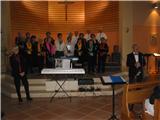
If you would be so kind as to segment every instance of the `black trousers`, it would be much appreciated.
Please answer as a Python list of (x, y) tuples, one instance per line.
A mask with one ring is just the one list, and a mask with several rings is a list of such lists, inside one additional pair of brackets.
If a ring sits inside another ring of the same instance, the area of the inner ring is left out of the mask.
[(105, 68), (106, 56), (99, 56), (98, 59), (98, 72), (99, 72), (102, 73), (100, 72), (104, 73), (105, 72)]
[(88, 72), (92, 72), (90, 71), (95, 72), (94, 69), (95, 69), (95, 65), (94, 56), (88, 56)]
[(19, 75), (14, 75), (14, 81), (16, 89), (17, 94), (19, 99), (21, 99), (21, 95), (20, 90), (21, 82), (20, 82), (22, 79), (22, 83), (24, 87), (26, 95), (26, 98), (30, 98), (29, 88), (29, 84), (26, 76), (25, 74), (23, 77)]
[[(143, 82), (144, 75), (143, 70), (143, 68), (138, 69), (134, 68), (129, 68), (129, 83), (132, 83)], [(140, 74), (137, 73), (141, 72), (140, 73)]]
[(44, 56), (40, 55), (38, 57), (38, 65), (39, 71), (40, 73), (43, 68), (44, 66)]
[(46, 67), (49, 68), (54, 68), (55, 66), (55, 57), (53, 56), (47, 55), (46, 62)]
[(27, 58), (26, 62), (26, 66), (27, 70), (26, 69), (27, 73), (32, 73), (33, 72), (32, 67), (33, 69), (33, 65), (32, 60), (33, 62), (32, 55), (31, 54), (27, 54), (26, 57)]

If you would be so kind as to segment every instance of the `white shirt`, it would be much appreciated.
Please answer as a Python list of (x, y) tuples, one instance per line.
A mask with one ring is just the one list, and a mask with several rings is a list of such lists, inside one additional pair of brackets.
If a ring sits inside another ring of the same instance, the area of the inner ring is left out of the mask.
[(66, 48), (65, 47), (65, 43), (63, 42), (60, 44), (59, 40), (57, 40), (55, 41), (56, 51), (64, 51), (64, 53)]
[(85, 34), (84, 39), (85, 37), (86, 41), (90, 40), (91, 38), (90, 34), (91, 35), (90, 33), (88, 34), (89, 33)]
[(105, 33), (103, 32), (99, 33), (101, 32), (97, 33), (96, 38), (98, 41), (98, 42), (102, 42), (100, 40), (103, 36), (106, 40), (107, 38), (107, 37)]
[(77, 42), (79, 36), (73, 36), (72, 38), (72, 42), (74, 46), (75, 46), (75, 45)]
[(146, 99), (145, 102), (145, 112), (153, 116), (154, 116), (154, 105), (150, 104), (149, 99)]
[(139, 55), (137, 54), (134, 53), (136, 52), (133, 52), (134, 56), (136, 62), (139, 62)]

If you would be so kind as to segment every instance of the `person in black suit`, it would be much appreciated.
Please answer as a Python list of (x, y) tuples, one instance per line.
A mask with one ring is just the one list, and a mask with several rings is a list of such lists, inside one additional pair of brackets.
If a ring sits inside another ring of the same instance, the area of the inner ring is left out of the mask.
[(143, 80), (144, 75), (143, 71), (143, 67), (144, 67), (146, 63), (143, 55), (140, 51), (139, 53), (138, 46), (137, 44), (133, 44), (132, 49), (133, 47), (133, 52), (127, 55), (127, 64), (126, 62), (128, 69), (129, 67), (129, 83), (142, 82)]
[[(133, 52), (127, 55), (127, 63), (126, 63), (129, 70), (129, 83), (131, 83), (142, 82), (143, 80), (143, 76), (144, 76), (143, 72), (143, 68), (145, 65), (146, 64), (145, 61), (143, 54), (140, 52), (139, 53), (138, 46), (137, 44), (133, 44), (132, 48), (133, 50)], [(129, 110), (132, 111), (133, 111), (134, 105), (135, 104), (129, 104)]]
[(24, 59), (23, 58), (19, 53), (19, 49), (20, 48), (16, 47), (12, 49), (13, 54), (10, 57), (10, 62), (12, 70), (12, 76), (14, 77), (14, 81), (16, 90), (18, 97), (19, 103), (23, 102), (22, 97), (21, 99), (20, 86), (20, 81), (21, 79), (24, 86), (26, 94), (26, 97), (27, 101), (31, 101), (33, 99), (30, 96), (29, 89), (29, 85), (25, 71)]

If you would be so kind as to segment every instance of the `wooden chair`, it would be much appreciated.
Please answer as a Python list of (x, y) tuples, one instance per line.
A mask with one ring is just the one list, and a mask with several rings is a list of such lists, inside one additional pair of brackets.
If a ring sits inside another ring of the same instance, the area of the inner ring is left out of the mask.
[(160, 120), (160, 99), (156, 99), (154, 105), (154, 120)]
[[(124, 120), (135, 120), (135, 118), (134, 114), (130, 111), (129, 110), (129, 104), (138, 104), (140, 103), (144, 105), (145, 100), (150, 97), (150, 96), (153, 92), (153, 88), (158, 85), (160, 85), (160, 81), (152, 81), (150, 82), (140, 83), (130, 84), (126, 84), (124, 87), (123, 95), (122, 100), (122, 104), (121, 119)], [(160, 113), (159, 111), (160, 107), (158, 108), (157, 109), (157, 104), (159, 104), (159, 101), (156, 101), (155, 104), (155, 110), (156, 108), (155, 113), (154, 120), (159, 120), (160, 120), (160, 119), (158, 119), (159, 115), (156, 115)], [(146, 120), (146, 114), (143, 109), (142, 119), (145, 120)]]

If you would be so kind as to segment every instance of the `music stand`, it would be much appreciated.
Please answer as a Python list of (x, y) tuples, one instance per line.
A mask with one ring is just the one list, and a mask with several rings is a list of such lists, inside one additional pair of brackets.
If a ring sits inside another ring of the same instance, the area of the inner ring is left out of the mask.
[(153, 53), (153, 54), (155, 58), (155, 72), (158, 73), (159, 72), (158, 63), (158, 59), (160, 59), (160, 53)]
[(124, 79), (120, 76), (102, 76), (101, 79), (103, 85), (111, 85), (112, 87), (112, 116), (108, 119), (111, 120), (118, 120), (118, 119), (115, 114), (115, 85), (124, 84), (126, 83)]

